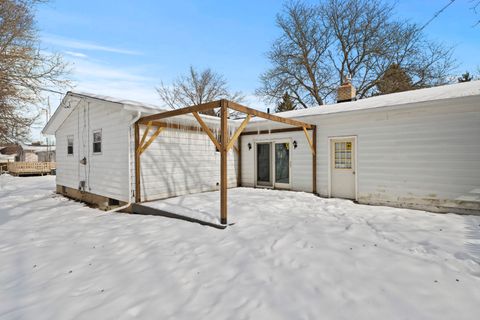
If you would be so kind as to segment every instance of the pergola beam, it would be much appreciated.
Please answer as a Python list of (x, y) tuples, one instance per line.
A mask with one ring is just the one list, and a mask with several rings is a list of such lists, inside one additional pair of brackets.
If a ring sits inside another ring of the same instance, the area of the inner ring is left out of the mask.
[(144, 152), (165, 128), (163, 127), (158, 127), (157, 129), (149, 139), (148, 141), (143, 144), (141, 144), (139, 148), (141, 148), (136, 152), (139, 152), (140, 155)]
[(206, 133), (214, 144), (218, 150), (222, 149), (218, 141), (214, 135), (206, 124), (197, 112), (192, 112), (193, 115)]
[(313, 125), (293, 119), (280, 117), (272, 114), (267, 113), (254, 109), (244, 106), (234, 102), (228, 101), (228, 107), (234, 110), (244, 113), (260, 117), (269, 120), (298, 127), (302, 127), (307, 129), (311, 129)]
[(227, 146), (227, 152), (233, 147), (235, 142), (247, 125), (251, 118), (251, 116), (249, 113), (247, 116), (238, 128), (232, 137)]
[(150, 121), (163, 119), (176, 116), (187, 114), (194, 112), (200, 112), (209, 110), (220, 107), (220, 102), (223, 100), (218, 100), (220, 101), (215, 101), (207, 103), (197, 105), (163, 112), (144, 117), (139, 120), (139, 123), (144, 124)]

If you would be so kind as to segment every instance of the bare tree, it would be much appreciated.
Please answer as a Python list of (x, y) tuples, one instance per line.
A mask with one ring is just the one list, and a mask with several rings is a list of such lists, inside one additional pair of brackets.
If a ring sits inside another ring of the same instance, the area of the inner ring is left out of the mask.
[[(472, 6), (471, 8), (475, 14), (480, 14), (480, 0), (470, 0), (471, 4), (472, 2)], [(480, 25), (480, 20), (477, 20), (474, 25), (475, 26), (476, 26)]]
[[(304, 107), (308, 107), (312, 102), (319, 104), (326, 100), (333, 100), (335, 90), (346, 75), (350, 76), (360, 98), (378, 94), (377, 85), (385, 72), (393, 65), (398, 65), (406, 72), (414, 88), (431, 86), (446, 82), (447, 76), (453, 67), (452, 49), (426, 39), (417, 25), (394, 18), (394, 6), (379, 0), (329, 0), (318, 5), (308, 5), (302, 2), (295, 2), (287, 4), (284, 10), (277, 18), (282, 34), (267, 54), (273, 67), (261, 76), (262, 87), (256, 92), (268, 101), (279, 98), (279, 92), (291, 91), (295, 100)], [(305, 73), (310, 77), (305, 82)], [(296, 39), (286, 43), (285, 39)], [(299, 91), (304, 95), (295, 95)]]
[[(199, 72), (195, 68), (191, 66), (188, 74), (179, 77), (170, 85), (166, 85), (162, 82), (160, 86), (156, 89), (161, 99), (165, 104), (174, 109), (205, 103), (221, 99), (226, 99), (237, 102), (243, 102), (244, 96), (239, 92), (231, 93), (228, 89), (226, 80), (222, 75), (215, 72), (208, 68)], [(218, 110), (210, 110), (203, 113), (213, 115), (218, 115)]]
[(276, 23), (283, 33), (273, 44), (267, 55), (272, 64), (272, 68), (261, 75), (262, 87), (257, 90), (257, 94), (264, 97), (269, 102), (276, 102), (281, 100), (285, 92), (289, 92), (294, 100), (305, 108), (314, 104), (323, 104), (324, 97), (332, 91), (332, 83), (329, 75), (332, 71), (332, 67), (324, 63), (328, 53), (328, 49), (332, 41), (332, 35), (330, 29), (320, 17), (318, 7), (301, 2), (294, 2), (285, 6), (282, 14), (277, 15)]
[(66, 65), (58, 54), (47, 54), (41, 51), (37, 34), (35, 28), (35, 22), (33, 13), (34, 7), (40, 1), (34, 0), (0, 0), (0, 143), (16, 142), (25, 139), (29, 133), (29, 128), (34, 120), (29, 114), (30, 107), (43, 101), (41, 92), (44, 88), (65, 86), (69, 83), (64, 77), (67, 72)]

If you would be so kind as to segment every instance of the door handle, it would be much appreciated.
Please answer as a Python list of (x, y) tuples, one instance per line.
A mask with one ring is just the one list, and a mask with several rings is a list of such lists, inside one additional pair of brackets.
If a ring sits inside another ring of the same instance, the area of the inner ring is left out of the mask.
[(357, 173), (354, 171), (351, 173), (355, 175)]

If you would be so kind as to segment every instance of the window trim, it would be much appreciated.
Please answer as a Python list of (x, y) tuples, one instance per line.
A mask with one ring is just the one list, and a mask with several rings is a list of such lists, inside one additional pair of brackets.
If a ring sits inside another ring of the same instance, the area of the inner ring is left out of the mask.
[[(102, 148), (103, 140), (103, 136), (102, 129), (97, 129), (92, 131), (92, 154), (95, 155), (101, 155), (103, 151), (103, 146)], [(94, 136), (95, 138), (95, 133), (99, 133), (98, 132), (100, 133), (100, 142), (96, 142), (99, 143), (100, 143), (100, 150), (99, 152), (95, 152), (95, 146), (94, 148), (96, 141), (95, 143)]]
[[(67, 156), (74, 156), (74, 135), (67, 135)], [(72, 145), (71, 143), (72, 151), (70, 154), (69, 151), (69, 146), (70, 148), (69, 141), (71, 137)]]

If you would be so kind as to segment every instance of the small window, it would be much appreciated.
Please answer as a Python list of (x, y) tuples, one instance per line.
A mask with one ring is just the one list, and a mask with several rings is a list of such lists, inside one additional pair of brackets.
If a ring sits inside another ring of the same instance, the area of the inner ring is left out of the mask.
[(97, 131), (93, 131), (93, 153), (101, 153), (102, 151), (102, 131), (100, 130), (95, 130)]
[(73, 155), (74, 146), (73, 145), (74, 141), (74, 137), (72, 136), (67, 136), (67, 154), (69, 155)]
[(352, 168), (351, 157), (352, 147), (352, 143), (350, 142), (335, 142), (335, 168), (338, 169), (350, 169)]

